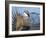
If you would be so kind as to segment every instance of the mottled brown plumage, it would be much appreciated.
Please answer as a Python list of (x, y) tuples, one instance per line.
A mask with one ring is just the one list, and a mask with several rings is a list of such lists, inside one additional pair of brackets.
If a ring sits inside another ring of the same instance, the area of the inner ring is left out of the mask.
[(16, 18), (16, 30), (21, 30), (23, 27), (23, 25), (24, 27), (27, 21), (24, 16), (17, 15)]

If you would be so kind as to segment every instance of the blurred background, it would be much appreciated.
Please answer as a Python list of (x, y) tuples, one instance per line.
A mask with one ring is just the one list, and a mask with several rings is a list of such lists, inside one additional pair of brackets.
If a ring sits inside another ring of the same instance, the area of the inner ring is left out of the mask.
[[(24, 12), (29, 13), (30, 17), (28, 17), (28, 22), (29, 28), (28, 26), (26, 30), (40, 30), (40, 8), (38, 7), (14, 7), (13, 5), (12, 10), (12, 31), (15, 31), (16, 27), (16, 23), (15, 25), (16, 21), (16, 12), (20, 14), (22, 17), (24, 14)], [(32, 25), (31, 26), (31, 24), (32, 24)]]

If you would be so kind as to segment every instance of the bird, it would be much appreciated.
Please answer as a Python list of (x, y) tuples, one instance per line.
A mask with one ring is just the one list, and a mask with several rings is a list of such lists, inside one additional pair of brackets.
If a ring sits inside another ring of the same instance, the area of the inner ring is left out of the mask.
[(30, 16), (29, 11), (26, 9), (24, 12), (25, 16), (31, 17)]

